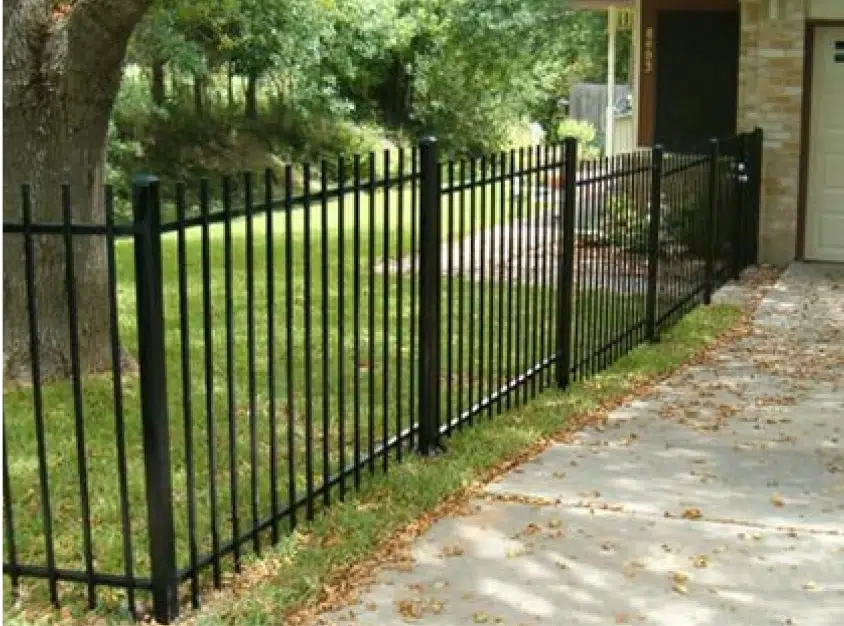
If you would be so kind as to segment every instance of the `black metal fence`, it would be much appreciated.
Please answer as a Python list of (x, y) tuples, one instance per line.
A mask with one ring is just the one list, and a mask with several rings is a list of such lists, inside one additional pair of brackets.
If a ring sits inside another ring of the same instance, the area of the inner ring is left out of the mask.
[[(246, 551), (260, 553), (297, 525), (410, 453), (435, 454), (451, 431), (525, 402), (548, 387), (565, 387), (606, 367), (637, 344), (650, 339), (756, 259), (761, 161), (761, 131), (711, 143), (695, 154), (666, 154), (661, 148), (579, 163), (574, 140), (469, 159), (441, 161), (432, 140), (416, 149), (285, 170), (281, 182), (268, 172), (259, 180), (248, 174), (214, 189), (206, 180), (193, 190), (179, 184), (166, 200), (155, 178), (138, 178), (133, 189), (134, 220), (115, 224), (112, 190), (104, 192), (105, 224), (73, 222), (70, 188), (61, 191), (62, 221), (38, 219), (29, 187), (22, 190), (21, 222), (4, 224), (4, 241), (21, 244), (30, 352), (28, 379), (4, 394), (4, 574), (12, 592), (53, 602), (109, 603), (134, 615), (149, 610), (162, 623), (175, 618), (184, 599), (198, 605), (201, 590), (240, 569)], [(79, 340), (81, 287), (74, 262), (83, 240), (105, 249), (105, 327), (87, 330), (104, 342), (111, 366), (84, 376), (90, 345)], [(45, 379), (43, 304), (49, 298), (41, 255), (62, 255), (68, 378)]]

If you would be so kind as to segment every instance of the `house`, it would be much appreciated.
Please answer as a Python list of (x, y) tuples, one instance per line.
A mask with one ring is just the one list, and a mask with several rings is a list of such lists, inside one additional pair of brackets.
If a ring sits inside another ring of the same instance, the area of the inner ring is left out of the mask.
[(618, 25), (631, 25), (635, 50), (634, 94), (635, 142), (640, 148), (662, 143), (668, 150), (694, 150), (704, 146), (707, 138), (727, 136), (758, 127), (764, 131), (762, 199), (758, 246), (760, 261), (782, 265), (794, 259), (844, 262), (844, 0), (571, 0), (574, 7), (607, 11), (610, 17), (610, 59)]

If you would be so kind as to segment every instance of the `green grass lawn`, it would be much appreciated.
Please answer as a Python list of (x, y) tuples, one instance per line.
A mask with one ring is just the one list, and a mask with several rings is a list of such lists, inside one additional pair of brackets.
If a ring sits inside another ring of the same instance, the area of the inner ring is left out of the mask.
[[(214, 225), (209, 231), (211, 345), (205, 343), (201, 228), (185, 232), (184, 262), (187, 284), (179, 283), (180, 251), (175, 233), (165, 236), (163, 251), (169, 415), (178, 566), (189, 565), (188, 512), (191, 499), (187, 481), (193, 481), (197, 549), (200, 557), (212, 548), (212, 490), (220, 542), (231, 540), (235, 512), (240, 534), (272, 512), (273, 502), (284, 508), (293, 493), (300, 498), (345, 464), (367, 454), (408, 425), (415, 402), (416, 373), (411, 345), (412, 283), (409, 273), (369, 271), (370, 266), (409, 255), (411, 246), (410, 197), (404, 194), (402, 228), (397, 224), (399, 194), (362, 196), (359, 246), (355, 246), (353, 232), (355, 208), (348, 197), (341, 208), (329, 202), (324, 225), (319, 205), (311, 208), (309, 229), (302, 210), (293, 213), (288, 234), (283, 213), (274, 213), (272, 237), (263, 216), (252, 220), (252, 248), (249, 252), (246, 220), (234, 220), (231, 231), (231, 292), (226, 292), (225, 228)], [(483, 285), (467, 277), (443, 280), (442, 417), (455, 416), (550, 353), (553, 347), (555, 289), (541, 284), (508, 289), (488, 277)], [(95, 570), (117, 574), (124, 572), (112, 378), (109, 374), (84, 380), (84, 417)], [(44, 386), (45, 422), (56, 563), (59, 568), (83, 569), (82, 527), (71, 386), (61, 382)], [(20, 388), (5, 391), (4, 406), (18, 561), (42, 565), (45, 554), (31, 390)], [(122, 379), (134, 575), (149, 576), (147, 518), (137, 377), (129, 372)], [(591, 338), (576, 351), (603, 344), (643, 313), (641, 297), (623, 298), (601, 290), (576, 294), (576, 316), (582, 336)], [(117, 245), (119, 323), (122, 346), (137, 353), (132, 245), (128, 240)], [(376, 459), (359, 474), (364, 483), (369, 481), (408, 450), (402, 447)], [(513, 394), (512, 403), (518, 405), (553, 378), (551, 368), (541, 374), (538, 385)], [(485, 224), (511, 219), (512, 207), (496, 203), (495, 217), (486, 215)], [(253, 283), (254, 334), (248, 333), (247, 284)], [(270, 310), (274, 332), (274, 386), (269, 382)], [(61, 585), (65, 602), (82, 596), (84, 585)], [(23, 582), (32, 601), (45, 598), (45, 585)], [(284, 262), (290, 256), (292, 299), (288, 299)], [(275, 275), (269, 281), (266, 266), (268, 248), (274, 257)], [(124, 592), (100, 589), (106, 605)], [(340, 489), (336, 486), (315, 504), (336, 500)], [(213, 381), (206, 380), (205, 364), (210, 346)], [(232, 335), (227, 337), (227, 295), (231, 304)], [(465, 231), (481, 228), (480, 213), (472, 225), (467, 213)], [(180, 304), (186, 310), (187, 334), (182, 336)], [(355, 292), (355, 257), (360, 261), (359, 285)], [(258, 539), (265, 548), (271, 536), (268, 529)], [(268, 285), (274, 286), (272, 306), (268, 302)], [(190, 375), (183, 373), (183, 346)], [(279, 524), (280, 535), (289, 531), (289, 523)], [(311, 275), (309, 299), (304, 279)], [(452, 378), (446, 377), (450, 351)], [(211, 412), (206, 411), (211, 386)], [(180, 303), (180, 287), (188, 298)], [(232, 569), (229, 557), (222, 569)]]

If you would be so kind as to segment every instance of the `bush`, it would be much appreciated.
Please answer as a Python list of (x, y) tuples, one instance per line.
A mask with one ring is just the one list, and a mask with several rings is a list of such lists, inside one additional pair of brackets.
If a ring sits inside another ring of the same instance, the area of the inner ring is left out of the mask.
[(107, 156), (105, 170), (107, 184), (113, 186), (115, 202), (115, 216), (121, 219), (126, 219), (131, 215), (130, 198), (131, 177), (137, 163), (143, 154), (143, 149), (140, 143), (135, 140), (121, 138), (113, 121), (110, 121), (107, 139)]
[(662, 221), (663, 235), (669, 242), (679, 245), (693, 256), (702, 257), (706, 255), (708, 246), (707, 230), (708, 209), (706, 194), (688, 191), (674, 201), (668, 200), (664, 208)]
[(692, 255), (700, 257), (707, 255), (708, 208), (708, 167), (694, 168), (666, 176), (663, 182), (664, 197), (661, 222), (663, 239), (671, 243), (680, 246)]
[(516, 148), (529, 146), (533, 144), (534, 140), (532, 130), (530, 124), (523, 120), (511, 125), (507, 130), (506, 148)]
[(124, 137), (129, 137), (133, 139), (141, 139), (149, 130), (150, 124), (155, 120), (167, 117), (167, 112), (161, 108), (155, 106), (152, 101), (148, 84), (144, 81), (134, 78), (125, 78), (122, 82), (113, 107), (111, 119), (116, 130)]
[(617, 193), (607, 197), (604, 202), (604, 211), (609, 223), (609, 230), (607, 234), (610, 244), (638, 253), (646, 253), (648, 248), (649, 214), (646, 207), (639, 207), (634, 197), (626, 193)]
[(590, 122), (567, 118), (558, 125), (556, 133), (558, 137), (562, 138), (567, 137), (573, 137), (577, 139), (578, 143), (578, 156), (580, 161), (589, 160), (593, 160), (599, 158), (601, 151), (595, 140), (597, 135), (595, 127)]

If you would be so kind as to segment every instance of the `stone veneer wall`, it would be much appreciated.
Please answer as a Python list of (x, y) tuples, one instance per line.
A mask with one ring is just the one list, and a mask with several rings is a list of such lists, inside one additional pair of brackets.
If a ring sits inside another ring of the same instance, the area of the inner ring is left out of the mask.
[(802, 0), (780, 0), (781, 10), (776, 20), (768, 19), (767, 2), (741, 2), (741, 40), (739, 69), (738, 122), (741, 131), (761, 127), (764, 132), (763, 180), (759, 250), (761, 262), (784, 265), (795, 257), (799, 194), (802, 101), (805, 47), (806, 1)]

